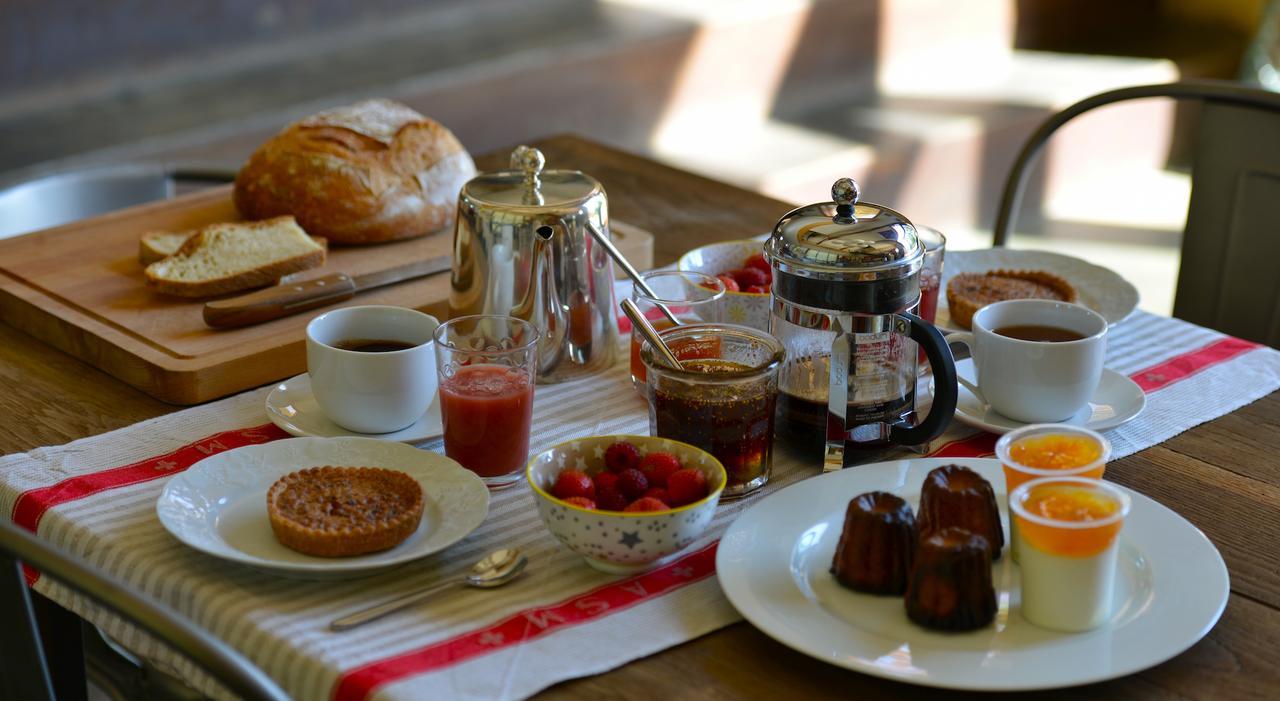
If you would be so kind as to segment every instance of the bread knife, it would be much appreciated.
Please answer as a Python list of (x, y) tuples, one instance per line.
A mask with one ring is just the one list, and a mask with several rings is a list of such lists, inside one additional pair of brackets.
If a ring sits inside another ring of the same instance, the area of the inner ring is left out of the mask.
[(451, 268), (451, 258), (443, 256), (354, 276), (339, 272), (316, 278), (283, 284), (235, 297), (208, 302), (203, 307), (203, 317), (206, 324), (217, 329), (251, 325), (350, 299), (359, 293), (376, 288), (434, 274)]

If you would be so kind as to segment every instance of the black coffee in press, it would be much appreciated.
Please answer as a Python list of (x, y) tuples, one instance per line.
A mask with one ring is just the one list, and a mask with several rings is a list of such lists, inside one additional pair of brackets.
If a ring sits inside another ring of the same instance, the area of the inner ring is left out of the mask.
[(1085, 335), (1063, 328), (1041, 325), (1012, 325), (994, 329), (994, 333), (1007, 337), (1021, 340), (1043, 342), (1063, 342), (1074, 341), (1084, 339)]
[(393, 340), (363, 339), (352, 339), (338, 342), (332, 345), (336, 348), (349, 351), (366, 352), (388, 352), (414, 348), (417, 344)]

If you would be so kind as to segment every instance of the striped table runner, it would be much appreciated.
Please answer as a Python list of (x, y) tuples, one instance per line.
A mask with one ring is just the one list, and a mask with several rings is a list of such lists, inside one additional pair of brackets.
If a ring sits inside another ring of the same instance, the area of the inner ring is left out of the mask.
[[(759, 495), (721, 507), (708, 531), (681, 558), (657, 570), (631, 577), (606, 576), (589, 568), (545, 532), (528, 489), (522, 485), (495, 494), (485, 525), (449, 551), (374, 577), (340, 582), (311, 582), (274, 577), (209, 557), (181, 545), (159, 525), (154, 505), (167, 476), (185, 469), (205, 456), (244, 445), (282, 439), (285, 435), (266, 421), (263, 406), (266, 390), (257, 390), (72, 443), (0, 458), (0, 513), (170, 605), (237, 647), (299, 699), (523, 698), (561, 680), (599, 673), (740, 620), (713, 578), (716, 540), (739, 512), (770, 492), (819, 473), (818, 463), (783, 451), (776, 456), (772, 483)], [(1152, 445), (1280, 389), (1280, 352), (1167, 318), (1139, 313), (1111, 330), (1107, 366), (1131, 377), (1147, 392), (1148, 405), (1140, 418), (1109, 432), (1118, 458)], [(646, 405), (629, 386), (625, 361), (606, 374), (537, 389), (531, 450), (583, 435), (647, 433)], [(346, 633), (329, 633), (325, 624), (334, 617), (455, 574), (493, 547), (514, 545), (526, 549), (531, 561), (529, 575), (497, 591), (457, 590), (411, 610)], [(98, 624), (129, 647), (181, 675), (207, 694), (224, 695), (201, 671), (113, 617), (90, 606), (57, 583), (30, 572), (31, 583), (39, 591)], [(935, 456), (973, 457), (989, 455), (996, 437), (955, 424), (931, 448)], [(422, 447), (442, 451), (439, 440)]]

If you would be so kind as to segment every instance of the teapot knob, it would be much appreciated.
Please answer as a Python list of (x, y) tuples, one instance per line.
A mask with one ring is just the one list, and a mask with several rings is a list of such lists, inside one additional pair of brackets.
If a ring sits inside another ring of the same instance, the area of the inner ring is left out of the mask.
[(860, 198), (860, 189), (857, 183), (851, 178), (841, 178), (834, 183), (831, 190), (833, 201), (838, 205), (849, 205), (856, 204)]
[(511, 156), (510, 165), (511, 169), (523, 172), (527, 180), (531, 176), (536, 177), (543, 170), (545, 163), (545, 158), (539, 149), (525, 145), (521, 145), (514, 150)]

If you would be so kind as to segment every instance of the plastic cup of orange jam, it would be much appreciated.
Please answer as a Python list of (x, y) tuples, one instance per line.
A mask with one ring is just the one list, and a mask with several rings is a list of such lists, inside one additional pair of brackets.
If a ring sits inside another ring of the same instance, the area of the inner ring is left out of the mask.
[(1118, 487), (1105, 481), (1080, 477), (1048, 477), (1025, 482), (1009, 494), (1009, 505), (1020, 550), (1021, 613), (1030, 623), (1053, 630), (1079, 632), (1100, 626), (1110, 619), (1120, 532), (1131, 505), (1130, 497)]

